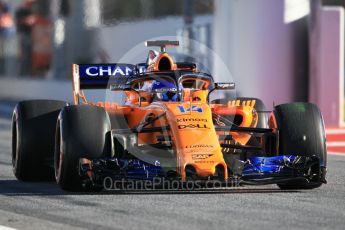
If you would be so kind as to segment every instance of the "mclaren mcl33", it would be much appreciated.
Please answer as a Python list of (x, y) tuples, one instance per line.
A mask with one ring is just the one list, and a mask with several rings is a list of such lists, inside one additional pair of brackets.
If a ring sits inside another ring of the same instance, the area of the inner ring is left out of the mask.
[[(199, 72), (195, 63), (175, 62), (166, 51), (166, 46), (178, 46), (178, 41), (148, 41), (146, 46), (160, 46), (160, 51), (150, 50), (146, 63), (133, 64), (73, 64), (73, 103), (50, 100), (33, 100), (19, 102), (14, 110), (12, 128), (12, 159), (14, 175), (20, 180), (31, 181), (54, 179), (61, 188), (68, 191), (97, 191), (114, 181), (136, 182), (141, 181), (180, 181), (182, 187), (189, 182), (197, 182), (201, 185), (216, 181), (218, 186), (223, 186), (235, 181), (237, 185), (251, 185), (276, 184), (282, 189), (314, 189), (326, 182), (326, 158), (325, 133), (322, 115), (316, 105), (308, 103), (294, 103), (275, 105), (272, 111), (267, 111), (261, 99), (246, 97), (232, 97), (224, 91), (234, 91), (235, 83), (215, 82), (210, 74)], [(108, 90), (106, 100), (97, 102), (89, 101), (83, 92), (88, 89)]]

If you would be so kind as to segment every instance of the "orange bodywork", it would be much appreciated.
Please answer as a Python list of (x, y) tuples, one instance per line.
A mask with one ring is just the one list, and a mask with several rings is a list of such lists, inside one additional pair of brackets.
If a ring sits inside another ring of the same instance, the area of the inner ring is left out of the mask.
[[(99, 102), (95, 103), (89, 102), (87, 104), (103, 107), (106, 109), (110, 116), (115, 115), (124, 115), (128, 123), (129, 128), (135, 127), (149, 114), (154, 114), (157, 116), (165, 111), (167, 116), (158, 120), (147, 127), (157, 127), (169, 125), (170, 129), (165, 135), (171, 136), (176, 155), (176, 170), (184, 181), (186, 178), (186, 173), (185, 169), (187, 165), (193, 166), (200, 177), (206, 177), (214, 175), (217, 166), (222, 166), (224, 170), (224, 179), (228, 178), (227, 166), (224, 160), (221, 146), (219, 140), (219, 135), (225, 133), (220, 131), (216, 132), (214, 126), (212, 118), (212, 112), (218, 112), (222, 114), (233, 115), (242, 116), (243, 120), (240, 127), (256, 127), (256, 114), (251, 106), (211, 106), (204, 102), (154, 102), (147, 106), (130, 105), (122, 106), (113, 103), (105, 102)], [(154, 133), (138, 133), (138, 144), (157, 144), (157, 136), (163, 134), (156, 132)], [(250, 138), (250, 134), (231, 132), (235, 140), (242, 144), (246, 144)], [(202, 112), (195, 111), (193, 108), (201, 108)]]
[[(167, 104), (167, 117), (169, 121), (175, 146), (177, 159), (177, 170), (183, 179), (185, 179), (186, 175), (185, 169), (187, 165), (193, 166), (199, 176), (204, 177), (215, 175), (216, 166), (221, 165), (225, 169), (227, 168), (222, 152), (212, 119), (212, 112), (210, 107), (206, 103), (194, 102), (190, 103), (185, 101), (185, 103)], [(227, 179), (227, 169), (224, 174)]]
[[(192, 166), (195, 170), (198, 176), (205, 178), (215, 175), (216, 170), (220, 168), (224, 170), (223, 175), (226, 180), (228, 177), (228, 167), (223, 156), (224, 153), (219, 140), (219, 135), (226, 135), (230, 134), (236, 142), (245, 145), (249, 140), (251, 135), (247, 133), (241, 133), (226, 131), (216, 131), (213, 116), (215, 114), (232, 117), (240, 118), (236, 125), (243, 127), (256, 127), (257, 123), (257, 114), (254, 108), (255, 100), (245, 101), (240, 102), (240, 100), (230, 101), (226, 104), (208, 104), (207, 97), (209, 93), (208, 88), (210, 82), (206, 82), (203, 89), (195, 90), (188, 88), (183, 89), (180, 102), (166, 102), (162, 101), (150, 102), (148, 97), (150, 92), (136, 92), (126, 91), (127, 105), (121, 105), (109, 102), (88, 102), (79, 87), (78, 70), (78, 66), (74, 64), (73, 68), (74, 104), (87, 104), (102, 107), (108, 112), (109, 116), (123, 116), (129, 128), (137, 127), (148, 115), (156, 117), (164, 113), (166, 114), (147, 126), (146, 128), (167, 126), (171, 128), (163, 133), (159, 131), (148, 133), (138, 133), (138, 145), (153, 144), (158, 144), (157, 136), (162, 135), (171, 137), (171, 141), (172, 147), (176, 156), (176, 171), (185, 182), (186, 178), (186, 166)], [(160, 58), (165, 58), (170, 62), (172, 68), (176, 68), (170, 57), (163, 54)], [(153, 70), (158, 67), (158, 64), (152, 66)], [(146, 100), (139, 102), (139, 97)]]

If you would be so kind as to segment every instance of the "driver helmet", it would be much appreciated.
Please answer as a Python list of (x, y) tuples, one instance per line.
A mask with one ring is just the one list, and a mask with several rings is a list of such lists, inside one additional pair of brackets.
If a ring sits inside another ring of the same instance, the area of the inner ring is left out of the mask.
[(178, 96), (177, 89), (176, 85), (171, 82), (162, 80), (161, 81), (155, 80), (152, 84), (152, 91), (155, 93), (154, 98), (155, 99), (161, 101), (176, 101), (178, 100)]

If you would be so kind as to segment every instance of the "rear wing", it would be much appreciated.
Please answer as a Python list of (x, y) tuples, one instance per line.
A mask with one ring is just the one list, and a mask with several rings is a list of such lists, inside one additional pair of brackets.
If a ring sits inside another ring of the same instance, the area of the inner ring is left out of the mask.
[(145, 73), (148, 65), (144, 63), (136, 65), (129, 64), (116, 63), (112, 64), (73, 64), (73, 88), (74, 102), (78, 105), (80, 97), (85, 99), (85, 97), (81, 90), (86, 89), (107, 89), (112, 84), (125, 84), (129, 78), (133, 77), (141, 73)]
[[(87, 101), (82, 91), (84, 89), (108, 89), (111, 85), (115, 85), (120, 86), (126, 84), (130, 78), (134, 78), (144, 73), (149, 72), (155, 72), (150, 70), (147, 63), (140, 63), (135, 65), (131, 64), (117, 63), (111, 64), (73, 64), (72, 68), (73, 78), (73, 89), (74, 103), (79, 104), (80, 99)], [(189, 71), (196, 72), (196, 64), (192, 63), (184, 62), (171, 63), (169, 70), (163, 69), (169, 71)], [(160, 62), (158, 62), (156, 71), (160, 71)], [(162, 45), (158, 42), (154, 41), (151, 45)], [(172, 42), (169, 44), (164, 43), (163, 45), (173, 45), (176, 44)], [(165, 56), (159, 60), (165, 60), (167, 54), (164, 53)], [(175, 68), (170, 68), (173, 66)]]

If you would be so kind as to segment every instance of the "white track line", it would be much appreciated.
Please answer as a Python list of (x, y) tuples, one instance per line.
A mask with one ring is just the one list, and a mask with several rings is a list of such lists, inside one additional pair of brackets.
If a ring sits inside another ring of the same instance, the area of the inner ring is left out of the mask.
[(17, 230), (17, 229), (5, 226), (1, 225), (0, 226), (0, 230)]
[(326, 146), (329, 147), (345, 147), (345, 142), (326, 142)]
[(345, 134), (345, 129), (326, 129), (326, 135), (329, 134)]
[(329, 155), (334, 155), (341, 156), (345, 157), (345, 153), (331, 152), (326, 153)]

